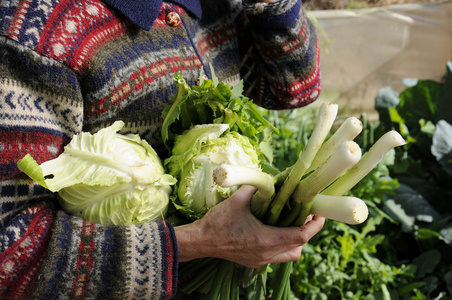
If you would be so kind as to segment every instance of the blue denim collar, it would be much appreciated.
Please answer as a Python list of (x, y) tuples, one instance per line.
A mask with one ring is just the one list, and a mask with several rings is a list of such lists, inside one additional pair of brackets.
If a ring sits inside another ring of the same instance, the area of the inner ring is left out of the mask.
[[(120, 12), (131, 21), (145, 30), (150, 30), (159, 13), (163, 0), (101, 0)], [(171, 0), (169, 1), (181, 6), (197, 18), (201, 18), (202, 12), (199, 0)]]

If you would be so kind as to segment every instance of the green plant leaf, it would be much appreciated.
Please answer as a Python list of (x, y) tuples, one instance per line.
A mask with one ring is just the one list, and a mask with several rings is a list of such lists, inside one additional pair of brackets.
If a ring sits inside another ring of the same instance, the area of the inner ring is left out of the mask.
[(423, 277), (427, 274), (429, 274), (433, 272), (440, 262), (441, 260), (441, 252), (436, 249), (432, 249), (428, 251), (423, 253), (419, 256), (414, 259), (413, 262), (417, 267), (417, 276), (422, 278)]
[(402, 224), (402, 228), (401, 229), (406, 232), (410, 232), (412, 229), (415, 223), (415, 218), (412, 216), (407, 215), (405, 211), (400, 204), (396, 203), (394, 200), (390, 199), (385, 202), (385, 211), (393, 218), (398, 221)]
[(415, 217), (418, 220), (431, 223), (440, 219), (441, 217), (439, 213), (431, 206), (429, 202), (424, 199), (421, 195), (412, 188), (405, 184), (401, 184), (399, 188), (395, 191), (396, 193), (394, 197), (392, 198), (396, 204), (400, 206), (407, 216)]
[(438, 104), (438, 108), (435, 115), (436, 120), (444, 120), (451, 124), (452, 124), (452, 92), (451, 94), (452, 88), (452, 62), (447, 62), (445, 77), (445, 79), (441, 86), (441, 93), (440, 100)]
[(441, 228), (440, 232), (442, 240), (450, 246), (452, 246), (452, 224), (449, 223)]
[(417, 237), (420, 239), (425, 239), (440, 238), (441, 236), (441, 234), (433, 230), (432, 230), (425, 228), (421, 228), (418, 230)]
[[(375, 100), (375, 108), (379, 114), (379, 121), (383, 123), (386, 128), (393, 128), (393, 123), (394, 121), (392, 116), (391, 118), (391, 108), (396, 108), (400, 102), (399, 94), (390, 87), (386, 87), (379, 90)], [(398, 123), (403, 123), (402, 121)]]
[(442, 159), (445, 156), (449, 154), (452, 150), (452, 125), (445, 120), (441, 120), (437, 123), (435, 132), (433, 136), (433, 141), (431, 151), (438, 161)]
[(397, 109), (409, 128), (414, 128), (418, 127), (418, 120), (423, 119), (434, 122), (436, 122), (435, 115), (440, 97), (440, 83), (435, 81), (427, 80), (419, 80), (415, 86), (408, 88), (401, 93), (400, 94), (400, 102)]
[(451, 295), (452, 293), (452, 271), (448, 271), (445, 275), (444, 278), (447, 285), (447, 289)]

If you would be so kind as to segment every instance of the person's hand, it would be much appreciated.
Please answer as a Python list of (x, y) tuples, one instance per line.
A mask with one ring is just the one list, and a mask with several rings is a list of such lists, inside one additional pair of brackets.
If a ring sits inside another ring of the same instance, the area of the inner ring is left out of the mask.
[(324, 218), (316, 216), (310, 216), (302, 227), (277, 227), (265, 225), (252, 215), (250, 211), (250, 199), (257, 189), (249, 186), (243, 186), (229, 198), (211, 209), (203, 218), (192, 223), (175, 228), (176, 236), (178, 242), (179, 258), (181, 262), (203, 257), (214, 257), (229, 260), (251, 268), (256, 268), (262, 265), (270, 263), (285, 262), (297, 260), (301, 256), (302, 246), (310, 240), (324, 225)]

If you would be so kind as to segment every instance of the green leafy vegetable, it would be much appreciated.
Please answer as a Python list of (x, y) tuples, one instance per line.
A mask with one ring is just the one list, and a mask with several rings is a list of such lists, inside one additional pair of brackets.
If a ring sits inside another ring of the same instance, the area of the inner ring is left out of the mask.
[(177, 92), (173, 99), (172, 105), (165, 106), (162, 116), (164, 120), (162, 128), (162, 138), (169, 152), (173, 148), (175, 141), (175, 136), (180, 135), (195, 125), (206, 124), (229, 124), (229, 131), (235, 131), (249, 138), (254, 147), (256, 147), (262, 161), (271, 163), (273, 151), (269, 147), (269, 139), (272, 130), (277, 130), (274, 126), (269, 123), (262, 115), (250, 99), (242, 95), (242, 84), (238, 84), (231, 90), (228, 84), (221, 82), (215, 82), (210, 79), (205, 79), (201, 81), (199, 86), (190, 87), (180, 75), (176, 74), (174, 81), (177, 86)]
[(272, 169), (273, 152), (271, 140), (272, 132), (277, 132), (276, 128), (265, 119), (255, 104), (248, 98), (243, 95), (243, 81), (231, 88), (228, 84), (221, 82), (213, 75), (213, 79), (205, 79), (201, 71), (199, 86), (190, 87), (180, 75), (176, 74), (174, 81), (177, 86), (177, 91), (171, 106), (166, 106), (162, 114), (164, 121), (162, 129), (162, 138), (167, 148), (170, 152), (170, 157), (164, 162), (170, 173), (178, 179), (173, 199), (174, 205), (187, 217), (192, 220), (200, 217), (211, 207), (230, 196), (239, 186), (222, 187), (213, 182), (212, 176), (214, 169), (222, 164), (228, 164), (234, 166), (251, 167), (259, 171)]
[[(261, 170), (272, 170), (273, 153), (271, 140), (272, 132), (277, 132), (276, 128), (265, 119), (252, 101), (243, 95), (243, 82), (231, 89), (228, 84), (219, 81), (214, 75), (212, 79), (204, 79), (201, 73), (199, 86), (189, 87), (178, 73), (175, 78), (177, 92), (173, 99), (173, 104), (166, 107), (162, 115), (164, 121), (162, 129), (162, 138), (171, 155), (164, 162), (170, 174), (178, 179), (172, 199), (176, 212), (172, 217), (182, 223), (190, 222), (203, 216), (207, 210), (230, 196), (241, 185), (221, 186), (214, 182), (214, 171), (218, 175), (220, 167), (244, 168), (255, 171), (269, 180), (273, 189), (273, 178)], [(189, 282), (181, 287), (181, 291), (189, 294), (198, 291), (213, 297), (221, 296), (223, 300), (232, 295), (237, 295), (239, 286), (247, 284), (254, 275), (253, 271), (233, 263), (217, 260), (202, 259), (192, 263), (182, 264), (180, 270), (181, 274), (190, 278)], [(198, 270), (193, 278), (190, 271), (194, 269)], [(183, 217), (179, 217), (176, 213), (182, 213)]]
[(94, 134), (85, 132), (75, 135), (59, 157), (38, 165), (29, 154), (17, 162), (19, 169), (43, 186), (53, 192), (58, 192), (58, 197), (62, 205), (68, 213), (81, 216), (87, 220), (103, 224), (138, 224), (163, 218), (168, 208), (169, 198), (172, 190), (171, 186), (177, 181), (170, 175), (166, 174), (158, 156), (149, 144), (136, 135), (122, 135), (117, 133), (124, 125), (122, 121), (117, 121), (111, 126), (103, 129)]
[(213, 175), (216, 168), (223, 164), (234, 166), (244, 166), (259, 170), (260, 166), (259, 157), (249, 139), (235, 131), (225, 132), (228, 128), (228, 124), (206, 124), (202, 125), (197, 125), (183, 134), (176, 137), (172, 156), (165, 160), (165, 164), (168, 168), (170, 174), (179, 179), (173, 199), (175, 206), (188, 217), (194, 219), (202, 217), (206, 211), (230, 196), (237, 190), (238, 186), (225, 187), (215, 184)]
[(384, 210), (398, 224), (399, 228), (388, 227), (385, 233), (389, 239), (398, 241), (396, 248), (389, 244), (384, 246), (389, 253), (387, 260), (398, 266), (409, 263), (417, 267), (414, 277), (421, 284), (412, 289), (406, 289), (405, 299), (412, 297), (418, 299), (448, 299), (451, 295), (447, 278), (447, 271), (451, 269), (452, 249), (451, 237), (452, 217), (452, 189), (450, 183), (452, 179), (452, 149), (450, 141), (452, 134), (452, 116), (451, 112), (452, 102), (452, 63), (448, 61), (445, 75), (443, 81), (423, 80), (419, 79), (404, 81), (409, 83), (408, 87), (399, 94), (387, 88), (381, 91), (376, 99), (376, 107), (381, 116), (379, 125), (376, 129), (377, 135), (389, 129), (398, 130), (407, 141), (407, 147), (396, 149), (395, 154), (396, 163), (389, 168), (391, 176), (399, 181), (400, 185), (383, 205)]

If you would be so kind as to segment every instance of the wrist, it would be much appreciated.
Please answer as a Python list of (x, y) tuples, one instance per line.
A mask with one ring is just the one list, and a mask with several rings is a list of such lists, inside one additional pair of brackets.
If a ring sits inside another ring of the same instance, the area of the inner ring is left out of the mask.
[(176, 237), (178, 252), (178, 258), (179, 262), (184, 262), (203, 257), (207, 257), (209, 243), (205, 243), (205, 237), (202, 233), (201, 226), (201, 222), (195, 220), (195, 222), (188, 224), (175, 227), (174, 229)]

